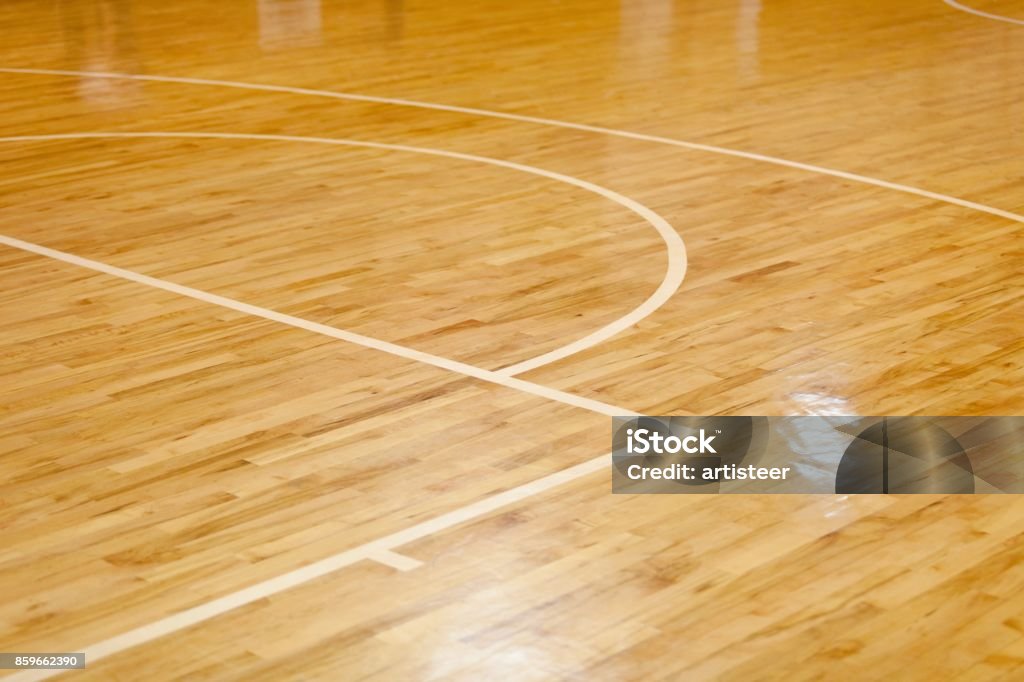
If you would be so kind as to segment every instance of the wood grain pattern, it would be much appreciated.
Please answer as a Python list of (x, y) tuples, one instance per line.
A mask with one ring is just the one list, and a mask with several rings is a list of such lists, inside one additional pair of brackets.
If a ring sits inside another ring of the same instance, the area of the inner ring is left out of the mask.
[[(0, 650), (75, 650), (600, 455), (607, 449), (607, 419), (596, 414), (3, 247), (0, 251)], [(405, 573), (367, 561), (95, 663), (75, 677), (100, 680), (581, 679), (1019, 679), (1024, 672), (1024, 506), (1013, 497), (611, 497), (606, 476), (596, 474), (400, 548), (426, 565)], [(782, 3), (689, 1), (452, 3), (147, 0), (9, 1), (0, 6), (0, 66), (176, 75), (372, 94), (551, 117), (752, 151), (863, 174), (1024, 213), (1024, 30), (956, 12), (939, 1)], [(585, 179), (635, 199), (665, 217), (685, 239), (691, 262), (682, 290), (663, 308), (612, 341), (524, 375), (529, 380), (647, 414), (1024, 414), (1024, 253), (1020, 222), (814, 173), (658, 144), (454, 112), (186, 84), (0, 73), (0, 137), (92, 131), (194, 131), (332, 137), (428, 147), (514, 161)], [(651, 227), (621, 207), (573, 187), (498, 168), (402, 153), (247, 140), (103, 140), (0, 142), (0, 233), (492, 370), (546, 353), (629, 312), (660, 283), (665, 247)], [(1024, 6), (978, 2), (977, 9), (1024, 17)]]

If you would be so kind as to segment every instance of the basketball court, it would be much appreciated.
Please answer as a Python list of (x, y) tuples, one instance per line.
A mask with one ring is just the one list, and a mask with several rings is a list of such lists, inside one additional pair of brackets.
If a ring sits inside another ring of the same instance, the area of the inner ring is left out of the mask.
[(86, 668), (4, 670), (6, 680), (1018, 680), (1024, 678), (1024, 504), (1017, 495), (668, 495), (612, 494), (611, 418), (641, 415), (875, 415), (1018, 416), (1024, 404), (1024, 1), (796, 2), (761, 0), (486, 1), (182, 0), (9, 0), (0, 6), (0, 595), (0, 652), (84, 652)]

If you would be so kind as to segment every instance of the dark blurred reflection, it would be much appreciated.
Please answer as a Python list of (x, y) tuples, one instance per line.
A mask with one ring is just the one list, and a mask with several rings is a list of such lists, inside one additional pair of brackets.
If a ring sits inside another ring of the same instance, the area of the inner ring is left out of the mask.
[(386, 4), (387, 26), (388, 38), (392, 40), (397, 40), (402, 37), (404, 28), (405, 12), (405, 5), (404, 0), (385, 0)]

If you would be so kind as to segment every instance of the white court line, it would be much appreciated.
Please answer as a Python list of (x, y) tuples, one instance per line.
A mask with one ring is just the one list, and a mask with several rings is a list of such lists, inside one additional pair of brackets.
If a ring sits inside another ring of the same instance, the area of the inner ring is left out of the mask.
[[(236, 609), (335, 572), (364, 559), (380, 560), (382, 553), (483, 516), (509, 505), (608, 468), (612, 462), (612, 455), (606, 454), (591, 460), (495, 495), (392, 534), (194, 607), (78, 650), (84, 652), (87, 665), (94, 662), (206, 621)], [(13, 682), (40, 682), (68, 671), (59, 670), (30, 670), (3, 679)]]
[(423, 565), (423, 562), (387, 549), (379, 549), (370, 554), (367, 558), (404, 572), (413, 570)]
[(300, 142), (399, 151), (464, 160), (512, 169), (575, 186), (605, 198), (636, 214), (655, 229), (665, 244), (667, 261), (664, 275), (657, 289), (639, 306), (628, 313), (582, 338), (544, 354), (496, 371), (510, 377), (528, 370), (548, 364), (596, 345), (629, 328), (655, 311), (667, 302), (682, 284), (687, 268), (687, 258), (685, 244), (677, 232), (663, 217), (639, 202), (602, 186), (574, 177), (524, 164), (486, 157), (430, 148), (333, 138), (308, 137), (287, 135), (198, 132), (95, 132), (89, 133), (47, 134), (1, 137), (0, 142), (69, 140), (75, 139), (134, 138), (189, 138)]
[[(611, 455), (607, 454), (493, 496), (382, 538), (348, 550), (311, 564), (81, 649), (90, 663), (192, 626), (271, 595), (311, 581), (362, 560), (372, 560), (403, 571), (413, 570), (423, 562), (394, 552), (394, 548), (479, 517), (505, 506), (604, 469), (611, 463)], [(0, 234), (1, 244), (204, 302), (356, 344), (524, 392), (609, 416), (638, 416), (635, 412), (455, 361), (299, 318), (163, 280)], [(75, 139), (86, 137), (222, 137), (252, 139), (310, 140), (285, 136), (226, 135), (207, 133), (94, 133), (0, 138), (0, 141)], [(21, 671), (6, 679), (23, 682), (48, 679), (67, 671), (53, 670)], [(357, 146), (410, 150), (419, 149), (373, 143), (353, 143)], [(348, 141), (326, 140), (332, 144), (342, 144)], [(455, 153), (437, 152), (445, 156)]]
[(140, 284), (195, 299), (200, 301), (384, 352), (401, 358), (423, 363), (484, 381), (608, 416), (637, 416), (637, 413), (594, 400), (438, 356), (282, 313), (120, 268), (0, 234), (0, 244), (89, 269)]
[(0, 68), (1, 73), (102, 78), (187, 84), (284, 93), (427, 109), (509, 120), (582, 131), (673, 146), (797, 169), (901, 192), (998, 216), (1024, 224), (1024, 215), (947, 195), (831, 168), (793, 161), (767, 155), (652, 135), (540, 117), (412, 100), (284, 86), (211, 79), (103, 72), (23, 68)]
[[(372, 558), (373, 551), (392, 548), (489, 513), (499, 508), (605, 468), (612, 462), (609, 454), (598, 458), (441, 516), (382, 539), (337, 555), (126, 633), (85, 649), (88, 660), (97, 660), (191, 626), (244, 605), (327, 574), (364, 558)], [(461, 107), (404, 100), (289, 87), (202, 79), (58, 70), (0, 68), (0, 72), (141, 80), (206, 85), (279, 92), (415, 107), (491, 117), (572, 129), (670, 145), (799, 169), (903, 192), (979, 211), (1024, 223), (1024, 216), (953, 197), (855, 174), (758, 154), (644, 134), (528, 116)], [(405, 357), (435, 364), (438, 359), (456, 365), (463, 365), (371, 339), (386, 352), (395, 352), (385, 347), (399, 348)], [(52, 678), (62, 671), (26, 671), (8, 679), (24, 682)], [(489, 375), (498, 374), (464, 365), (468, 369)]]
[(1020, 25), (1024, 25), (1024, 19), (1018, 19), (990, 13), (978, 10), (961, 4), (955, 0), (943, 0), (945, 4), (955, 9), (978, 16), (1001, 22)]

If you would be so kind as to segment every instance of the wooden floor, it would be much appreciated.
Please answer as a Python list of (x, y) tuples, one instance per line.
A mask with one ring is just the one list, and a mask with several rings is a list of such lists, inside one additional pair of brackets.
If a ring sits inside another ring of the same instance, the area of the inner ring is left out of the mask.
[(482, 2), (324, 1), (7, 0), (0, 12), (0, 651), (86, 651), (88, 669), (59, 675), (68, 680), (518, 680), (1018, 680), (1024, 678), (1024, 502), (1014, 496), (612, 496), (607, 458), (610, 414), (1024, 415), (1024, 2), (668, 0)]

